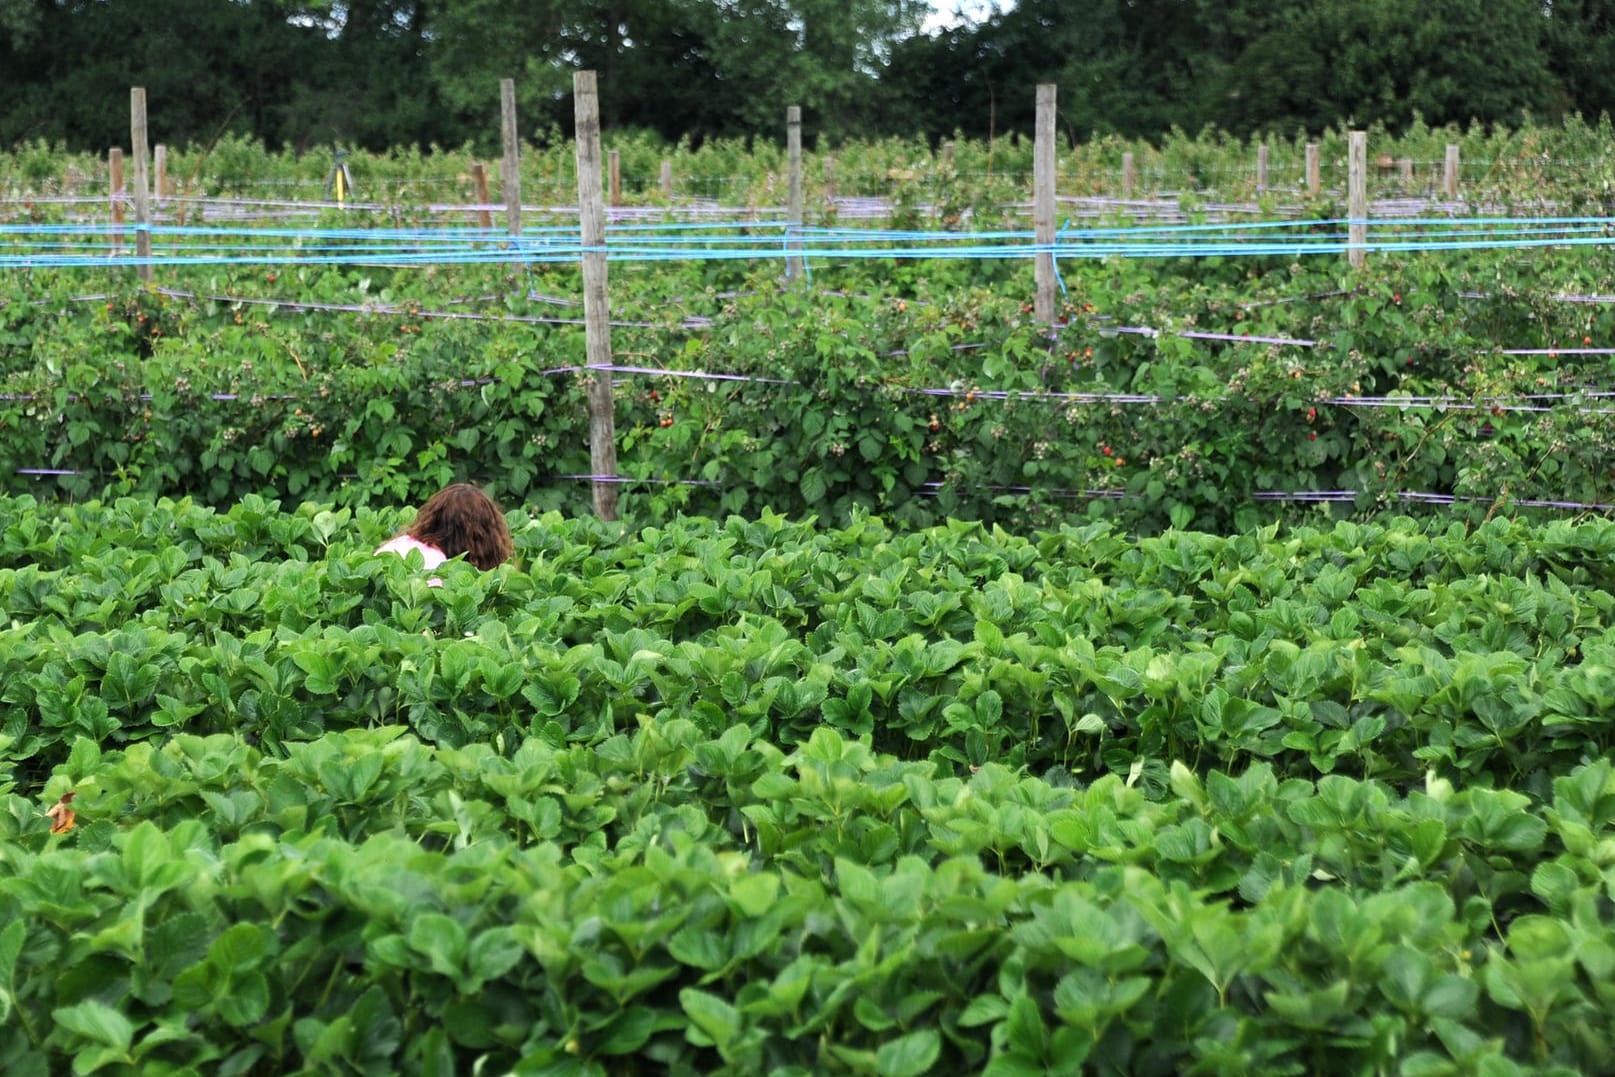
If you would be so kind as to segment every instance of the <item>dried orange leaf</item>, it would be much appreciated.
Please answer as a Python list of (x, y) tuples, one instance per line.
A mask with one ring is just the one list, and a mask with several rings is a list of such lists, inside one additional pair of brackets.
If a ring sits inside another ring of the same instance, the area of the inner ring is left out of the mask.
[(57, 834), (64, 833), (74, 828), (76, 820), (76, 814), (69, 806), (76, 793), (70, 791), (64, 794), (58, 802), (44, 813), (53, 820), (50, 833)]

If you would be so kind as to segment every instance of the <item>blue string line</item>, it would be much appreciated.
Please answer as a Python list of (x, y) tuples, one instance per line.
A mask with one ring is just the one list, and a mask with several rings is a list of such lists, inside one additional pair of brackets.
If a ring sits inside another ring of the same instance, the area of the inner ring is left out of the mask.
[[(898, 230), (807, 228), (799, 225), (768, 223), (754, 236), (755, 222), (622, 228), (607, 231), (627, 239), (603, 248), (618, 262), (799, 258), (806, 274), (811, 257), (854, 259), (1019, 259), (1045, 253), (1058, 258), (1251, 256), (1339, 254), (1349, 246), (1336, 221), (1256, 222), (1244, 226), (1202, 225), (1136, 228), (1077, 229), (1067, 220), (1053, 244), (1042, 245), (1028, 232), (935, 233)], [(96, 224), (0, 226), (0, 267), (19, 268), (160, 265), (254, 265), (290, 263), (395, 266), (520, 262), (530, 275), (535, 264), (574, 262), (585, 252), (573, 229), (529, 229), (517, 236), (488, 229), (379, 230), (254, 228), (234, 229), (165, 226), (153, 228), (151, 234), (184, 241), (144, 260), (118, 251), (107, 242), (114, 233), (132, 234), (134, 230)], [(1384, 221), (1374, 223), (1374, 240), (1360, 247), (1366, 251), (1401, 252), (1615, 245), (1609, 222), (1594, 218), (1489, 218), (1472, 220)], [(290, 245), (263, 245), (266, 239), (291, 240)]]

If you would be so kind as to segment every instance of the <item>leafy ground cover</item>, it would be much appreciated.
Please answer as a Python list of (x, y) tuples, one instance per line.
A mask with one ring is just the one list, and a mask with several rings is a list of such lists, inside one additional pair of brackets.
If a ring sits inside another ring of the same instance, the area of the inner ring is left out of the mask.
[[(229, 509), (135, 499), (64, 506), (9, 498), (0, 507), (0, 797), (0, 1052), (6, 1072), (275, 1073), (524, 1073), (729, 1072), (1588, 1072), (1609, 1067), (1607, 980), (1615, 957), (1606, 878), (1615, 797), (1606, 720), (1612, 681), (1610, 524), (1493, 521), (1474, 529), (1409, 519), (1219, 537), (1183, 531), (1137, 541), (1104, 521), (1026, 538), (972, 523), (901, 532), (869, 517), (837, 529), (770, 516), (636, 528), (513, 513), (520, 569), (448, 571), (440, 589), (402, 560), (369, 556), (398, 513), (248, 501)], [(71, 791), (72, 828), (55, 834), (43, 810)]]
[(124, 501), (36, 512), (28, 500), (9, 503), (17, 521), (0, 534), (0, 595), (9, 614), (3, 669), (13, 755), (54, 766), (74, 737), (141, 739), (168, 727), (251, 734), (270, 745), (361, 725), (409, 723), (431, 740), (460, 745), (533, 735), (586, 740), (641, 713), (689, 716), (714, 736), (738, 720), (774, 743), (791, 744), (824, 722), (903, 757), (1003, 763), (1089, 775), (1172, 758), (1200, 768), (1270, 758), (1296, 776), (1341, 770), (1408, 783), (1426, 773), (1476, 774), (1541, 795), (1555, 772), (1609, 747), (1600, 715), (1609, 704), (1610, 555), (1615, 529), (1603, 521), (1537, 526), (1496, 520), (1474, 531), (1415, 521), (1221, 537), (1179, 531), (1136, 542), (1105, 522), (1024, 539), (970, 524), (896, 533), (874, 518), (835, 530), (774, 517), (716, 525), (693, 519), (629, 533), (586, 519), (519, 517), (518, 568), (465, 576), (444, 590), (369, 550), (389, 532), (389, 515), (248, 502), (224, 513), (186, 503)]

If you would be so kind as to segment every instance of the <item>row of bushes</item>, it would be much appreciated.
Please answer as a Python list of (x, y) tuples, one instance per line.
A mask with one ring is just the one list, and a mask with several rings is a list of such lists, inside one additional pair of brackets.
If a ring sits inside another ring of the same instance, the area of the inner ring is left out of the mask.
[[(1382, 262), (1366, 274), (1348, 274), (1331, 262), (1086, 263), (1070, 268), (1059, 328), (1033, 325), (1021, 272), (893, 262), (880, 296), (829, 283), (789, 290), (758, 276), (727, 292), (691, 269), (624, 299), (614, 341), (618, 363), (652, 371), (613, 374), (625, 512), (790, 512), (842, 522), (859, 509), (918, 526), (951, 516), (1037, 527), (1078, 514), (1109, 517), (1146, 533), (1173, 524), (1220, 531), (1300, 514), (1410, 510), (1434, 496), (1470, 519), (1536, 502), (1615, 503), (1610, 426), (1599, 419), (1587, 346), (1615, 339), (1615, 323), (1601, 306), (1556, 302), (1553, 278), (1525, 288), (1499, 282), (1496, 257)], [(579, 510), (588, 504), (588, 417), (582, 329), (513, 293), (481, 308), (482, 320), (445, 317), (432, 280), (395, 280), (396, 295), (354, 272), (295, 268), (304, 301), (370, 303), (373, 314), (270, 308), (156, 291), (120, 292), (107, 301), (9, 306), (0, 344), (0, 479), (11, 492), (189, 494), (220, 505), (253, 493), (353, 504), (419, 500), (452, 478), (475, 477), (512, 503)], [(277, 294), (276, 272), (239, 275), (221, 288), (225, 295)], [(566, 294), (577, 274), (553, 269), (535, 284)], [(1317, 491), (1347, 504), (1309, 508), (1284, 499)]]
[[(1476, 202), (1594, 204), (1608, 174), (1609, 120), (1593, 124), (1573, 116), (1558, 125), (1431, 127), (1419, 121), (1395, 137), (1378, 124), (1369, 130), (1370, 153), (1417, 162), (1421, 189), (1428, 189), (1448, 145), (1460, 146), (1465, 193)], [(1060, 149), (1056, 178), (1063, 195), (1122, 194), (1122, 155), (1132, 153), (1142, 191), (1203, 192), (1230, 197), (1256, 194), (1256, 147), (1270, 150), (1272, 186), (1291, 193), (1303, 186), (1304, 144), (1318, 143), (1330, 190), (1343, 189), (1348, 128), (1244, 140), (1208, 128), (1194, 135), (1174, 130), (1155, 143), (1104, 137)], [(810, 202), (841, 196), (883, 195), (969, 203), (979, 210), (1024, 199), (1032, 169), (1033, 141), (1017, 135), (989, 141), (954, 137), (947, 152), (921, 138), (856, 141), (806, 147), (804, 173)], [(759, 133), (757, 138), (669, 142), (643, 130), (607, 131), (605, 148), (618, 154), (627, 197), (633, 202), (663, 202), (659, 171), (664, 160), (673, 164), (676, 200), (707, 197), (732, 206), (784, 204), (784, 126)], [(170, 146), (170, 180), (181, 195), (285, 197), (289, 189), (309, 198), (322, 197), (336, 159), (328, 147), (300, 154), (235, 134), (203, 146)], [(411, 206), (454, 199), (471, 204), (477, 197), (470, 170), (478, 157), (467, 146), (346, 153), (360, 200)], [(106, 191), (104, 159), (38, 141), (0, 151), (0, 190), (23, 198)], [(522, 187), (526, 202), (571, 205), (576, 196), (575, 151), (570, 139), (554, 128), (536, 133), (522, 154)], [(1388, 194), (1401, 179), (1394, 170), (1375, 169)]]

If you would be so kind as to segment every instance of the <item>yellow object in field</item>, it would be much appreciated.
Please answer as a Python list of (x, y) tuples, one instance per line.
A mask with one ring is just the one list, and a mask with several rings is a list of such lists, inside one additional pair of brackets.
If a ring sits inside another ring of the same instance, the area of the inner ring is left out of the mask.
[(344, 205), (353, 192), (352, 177), (345, 162), (346, 152), (337, 148), (334, 152), (334, 163), (327, 181), (327, 195), (333, 195), (338, 205)]

